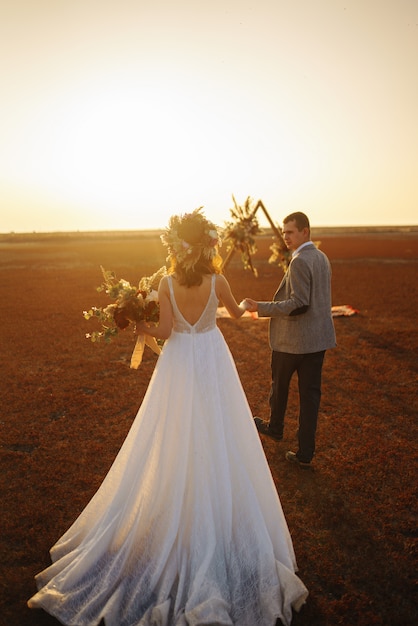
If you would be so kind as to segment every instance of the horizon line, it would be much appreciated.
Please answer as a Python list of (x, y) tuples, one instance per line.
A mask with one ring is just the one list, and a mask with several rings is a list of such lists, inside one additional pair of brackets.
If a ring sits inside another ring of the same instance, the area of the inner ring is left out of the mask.
[[(22, 236), (62, 236), (103, 235), (135, 235), (142, 234), (155, 235), (164, 232), (165, 227), (161, 228), (129, 229), (108, 229), (86, 230), (48, 230), (16, 231), (0, 232), (0, 238), (10, 238)], [(311, 231), (346, 232), (382, 232), (411, 232), (418, 232), (418, 224), (392, 225), (388, 224), (386, 225), (359, 225), (355, 226), (351, 225), (333, 226), (311, 226)], [(262, 227), (263, 232), (258, 235), (269, 234), (273, 232), (270, 227)]]

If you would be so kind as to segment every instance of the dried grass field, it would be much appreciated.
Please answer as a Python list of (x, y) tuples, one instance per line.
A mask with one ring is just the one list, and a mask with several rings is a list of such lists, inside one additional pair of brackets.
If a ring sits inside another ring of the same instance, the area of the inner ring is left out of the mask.
[[(284, 442), (261, 438), (293, 539), (301, 577), (310, 591), (307, 603), (291, 624), (295, 626), (376, 625), (405, 626), (417, 624), (418, 608), (416, 595), (418, 338), (416, 328), (418, 300), (418, 232), (320, 234), (321, 246), (333, 265), (333, 305), (350, 304), (360, 312), (355, 316), (335, 318), (338, 346), (326, 354), (323, 376), (323, 392), (313, 472), (289, 466), (283, 453), (295, 447), (298, 410), (296, 380), (292, 382)], [(128, 368), (134, 337), (128, 329), (112, 343), (95, 345), (84, 338), (95, 322), (84, 320), (81, 311), (108, 301), (94, 289), (101, 281), (100, 265), (135, 283), (165, 263), (165, 253), (156, 233), (21, 235), (0, 238), (1, 330), (0, 496), (0, 624), (6, 626), (39, 626), (59, 623), (43, 612), (26, 609), (26, 601), (35, 591), (33, 575), (49, 564), (48, 548), (61, 536), (97, 490), (124, 439), (140, 405), (157, 358), (148, 348), (139, 370)], [(253, 414), (268, 418), (270, 363), (266, 321), (219, 319), (219, 324), (234, 356)], [(268, 263), (270, 238), (261, 236), (255, 261), (260, 277), (245, 272), (236, 254), (226, 272), (238, 300), (246, 296), (270, 300), (283, 272)]]

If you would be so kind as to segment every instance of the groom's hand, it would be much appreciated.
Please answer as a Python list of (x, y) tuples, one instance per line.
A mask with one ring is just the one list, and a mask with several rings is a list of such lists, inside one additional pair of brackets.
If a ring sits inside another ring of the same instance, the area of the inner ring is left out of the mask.
[(258, 303), (257, 301), (250, 298), (245, 298), (243, 301), (245, 304), (246, 309), (251, 312), (257, 312), (258, 308)]

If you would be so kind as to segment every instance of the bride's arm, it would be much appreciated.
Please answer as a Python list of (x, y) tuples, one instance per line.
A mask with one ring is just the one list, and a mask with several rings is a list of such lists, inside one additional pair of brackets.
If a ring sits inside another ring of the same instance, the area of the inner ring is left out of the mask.
[(160, 312), (159, 322), (157, 326), (149, 324), (145, 322), (141, 322), (137, 324), (137, 334), (146, 334), (156, 338), (157, 339), (168, 339), (171, 333), (173, 324), (173, 315), (169, 291), (168, 280), (165, 276), (160, 282), (158, 292), (158, 296)]
[(223, 304), (232, 318), (237, 319), (241, 317), (246, 310), (244, 303), (238, 304), (235, 299), (233, 295), (229, 284), (226, 278), (222, 275), (217, 275), (216, 280), (216, 293), (218, 298)]

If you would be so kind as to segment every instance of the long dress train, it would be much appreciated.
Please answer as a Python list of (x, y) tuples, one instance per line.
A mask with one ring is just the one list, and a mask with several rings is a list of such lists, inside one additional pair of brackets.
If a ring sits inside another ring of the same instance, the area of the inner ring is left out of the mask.
[(104, 617), (106, 626), (194, 626), (203, 625), (274, 626), (278, 617), (287, 626), (292, 620), (292, 607), (298, 610), (307, 596), (307, 590), (295, 573), (296, 565), (292, 542), (272, 478), (234, 362), (223, 336), (216, 325), (217, 300), (213, 276), (211, 292), (205, 309), (197, 323), (190, 326), (177, 307), (170, 277), (169, 281), (174, 317), (173, 333), (165, 343), (138, 414), (110, 470), (96, 494), (70, 528), (51, 549), (52, 564), (35, 577), (39, 591), (28, 601), (31, 608), (42, 608), (69, 626), (94, 626)]

